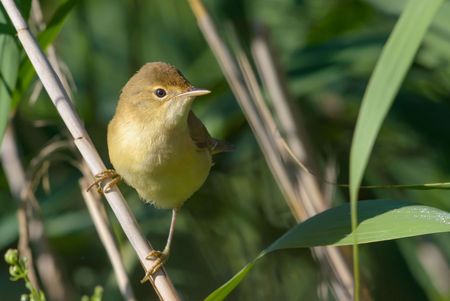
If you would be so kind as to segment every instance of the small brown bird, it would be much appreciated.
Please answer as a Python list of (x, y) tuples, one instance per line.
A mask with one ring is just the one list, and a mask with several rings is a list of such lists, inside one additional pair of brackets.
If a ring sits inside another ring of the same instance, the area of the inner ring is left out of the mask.
[(201, 187), (209, 174), (212, 163), (212, 155), (230, 150), (230, 146), (222, 141), (212, 138), (203, 124), (190, 109), (195, 96), (211, 93), (207, 90), (194, 88), (184, 76), (173, 66), (160, 62), (152, 62), (143, 66), (123, 87), (114, 117), (109, 124), (107, 139), (110, 160), (115, 170), (108, 170), (96, 176), (95, 185), (107, 179), (111, 181), (105, 185), (105, 192), (122, 178), (137, 191), (141, 198), (159, 208), (172, 209), (172, 219), (166, 245), (162, 251), (153, 251), (148, 254), (147, 259), (156, 259), (157, 263), (152, 270), (147, 271), (144, 281), (161, 267), (169, 255), (177, 211), (190, 196)]

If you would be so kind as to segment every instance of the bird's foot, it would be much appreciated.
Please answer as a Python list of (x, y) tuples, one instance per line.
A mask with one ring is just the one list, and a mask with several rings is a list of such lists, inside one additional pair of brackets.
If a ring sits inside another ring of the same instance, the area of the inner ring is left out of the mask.
[(146, 273), (144, 277), (141, 281), (141, 283), (143, 283), (150, 279), (150, 277), (158, 271), (164, 264), (167, 260), (169, 255), (168, 252), (153, 250), (146, 256), (147, 261), (148, 260), (152, 260), (154, 261), (154, 265), (151, 269), (146, 271)]
[[(115, 185), (121, 181), (121, 176), (117, 174), (115, 170), (113, 169), (107, 169), (94, 176), (95, 180), (87, 189), (88, 192), (92, 187), (97, 186), (97, 191), (100, 193), (105, 193), (109, 191), (112, 187), (114, 185)], [(103, 189), (102, 191), (101, 183), (102, 183), (107, 180), (109, 181), (104, 185)]]

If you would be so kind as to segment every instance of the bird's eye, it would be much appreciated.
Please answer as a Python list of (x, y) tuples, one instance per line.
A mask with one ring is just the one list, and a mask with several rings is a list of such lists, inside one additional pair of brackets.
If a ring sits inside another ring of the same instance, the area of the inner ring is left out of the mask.
[(167, 95), (167, 94), (166, 90), (162, 89), (163, 88), (159, 88), (155, 90), (154, 93), (158, 98), (162, 98)]

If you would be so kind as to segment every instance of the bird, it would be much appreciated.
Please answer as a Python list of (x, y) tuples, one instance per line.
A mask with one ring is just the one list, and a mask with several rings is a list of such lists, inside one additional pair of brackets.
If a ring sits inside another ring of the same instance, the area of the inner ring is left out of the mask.
[(162, 251), (152, 250), (145, 259), (155, 260), (154, 267), (147, 271), (141, 282), (144, 282), (163, 266), (169, 255), (178, 211), (182, 206), (205, 182), (213, 165), (212, 156), (222, 152), (230, 151), (234, 148), (224, 141), (212, 138), (205, 126), (191, 109), (193, 101), (196, 97), (210, 93), (209, 90), (194, 87), (176, 67), (163, 62), (150, 62), (141, 67), (129, 80), (122, 89), (114, 115), (108, 125), (107, 134), (107, 142), (110, 161), (114, 169), (108, 169), (95, 176), (96, 180), (90, 187), (104, 183), (103, 191), (106, 192), (123, 179), (130, 186), (136, 190), (141, 199), (160, 209), (172, 209), (172, 217), (166, 245)]

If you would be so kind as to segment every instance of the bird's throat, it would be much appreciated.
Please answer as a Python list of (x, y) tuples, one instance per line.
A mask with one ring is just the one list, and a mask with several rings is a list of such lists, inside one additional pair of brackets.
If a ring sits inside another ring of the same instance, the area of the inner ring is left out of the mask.
[(167, 127), (177, 127), (181, 125), (187, 125), (187, 120), (192, 103), (192, 99), (177, 99), (169, 102), (166, 107), (164, 112), (165, 116), (165, 122)]

